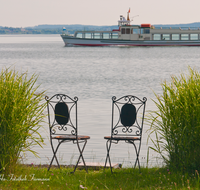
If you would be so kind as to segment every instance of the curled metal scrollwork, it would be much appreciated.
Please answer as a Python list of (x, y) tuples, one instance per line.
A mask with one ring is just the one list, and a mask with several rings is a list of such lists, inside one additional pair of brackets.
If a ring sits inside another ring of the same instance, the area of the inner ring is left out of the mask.
[(51, 129), (51, 132), (52, 134), (56, 134), (56, 130), (53, 126)]
[(116, 100), (116, 96), (113, 96), (112, 99), (114, 102)]
[(125, 96), (124, 99), (126, 102), (128, 101), (129, 97), (127, 96)]
[(66, 131), (67, 131), (67, 126), (65, 125), (58, 125), (57, 129), (58, 128), (61, 132), (61, 130)]
[(114, 135), (118, 135), (120, 132), (119, 133), (120, 128), (122, 128), (121, 131), (123, 133), (127, 133), (132, 134), (130, 133), (134, 134), (133, 133), (137, 136), (140, 136), (141, 134), (141, 128), (138, 126), (132, 125), (134, 126), (123, 126), (119, 125), (121, 126), (115, 126), (112, 131), (113, 136)]
[(129, 103), (133, 103), (135, 100), (135, 96), (125, 96), (124, 98), (125, 102)]
[(66, 100), (66, 97), (68, 96), (61, 94), (56, 94), (56, 98), (60, 101)]
[(49, 99), (49, 97), (47, 96), (45, 96), (45, 100), (48, 101)]
[(116, 129), (114, 130), (113, 131), (113, 135), (117, 135), (118, 134), (118, 130)]
[(65, 125), (66, 126), (62, 126), (62, 129), (65, 131), (67, 131), (67, 126)]
[(141, 135), (141, 131), (139, 130), (138, 130), (135, 132), (137, 136)]
[(57, 128), (60, 130), (62, 130), (63, 127), (59, 125)]
[(127, 133), (132, 133), (133, 129), (132, 131), (131, 127), (128, 127), (124, 126), (122, 130), (123, 133), (129, 132)]
[(72, 135), (76, 135), (76, 131), (77, 132), (74, 126), (68, 125), (67, 127), (66, 125), (62, 126), (58, 125), (55, 125), (51, 127), (51, 134), (55, 134), (54, 135), (59, 131), (57, 130), (62, 131), (62, 130), (65, 131), (69, 130), (69, 127), (73, 128), (71, 129), (71, 133)]
[(147, 98), (145, 97), (143, 97), (143, 101), (146, 102), (147, 100)]
[(62, 100), (60, 99), (62, 99), (60, 95), (61, 94), (56, 94), (56, 99)]
[(136, 98), (133, 96), (130, 98), (130, 102), (134, 102)]
[(76, 101), (78, 101), (78, 97), (75, 96), (74, 99)]
[(73, 129), (71, 132), (72, 135), (76, 135), (76, 131)]

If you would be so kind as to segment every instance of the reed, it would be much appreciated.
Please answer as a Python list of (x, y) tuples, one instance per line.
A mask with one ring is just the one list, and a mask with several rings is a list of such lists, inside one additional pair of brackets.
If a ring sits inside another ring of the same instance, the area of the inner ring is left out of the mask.
[(8, 173), (13, 172), (15, 165), (19, 159), (21, 151), (30, 151), (35, 154), (37, 153), (31, 150), (31, 146), (35, 144), (42, 146), (43, 140), (38, 131), (40, 127), (43, 116), (44, 103), (41, 103), (43, 96), (44, 92), (37, 94), (36, 91), (39, 86), (36, 86), (37, 75), (32, 75), (29, 80), (26, 73), (20, 74), (14, 70), (10, 69), (3, 69), (0, 75), (0, 139), (0, 172), (4, 172)]
[[(148, 119), (149, 125), (150, 123), (149, 138), (153, 141), (154, 146), (149, 148), (154, 150), (160, 154), (164, 161), (166, 165), (172, 169), (184, 172), (193, 172), (196, 170), (200, 171), (199, 157), (200, 153), (200, 74), (195, 70), (189, 67), (189, 74), (187, 75), (182, 73), (179, 77), (173, 76), (171, 78), (171, 82), (167, 83), (166, 81), (161, 84), (163, 91), (162, 95), (155, 94), (156, 99), (154, 102), (158, 110), (156, 111), (151, 111)], [(153, 133), (156, 138), (151, 137)]]

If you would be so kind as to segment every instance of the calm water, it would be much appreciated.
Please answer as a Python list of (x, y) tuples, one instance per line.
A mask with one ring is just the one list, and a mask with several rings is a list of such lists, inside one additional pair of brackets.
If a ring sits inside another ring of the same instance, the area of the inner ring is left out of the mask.
[[(106, 154), (106, 150), (104, 136), (110, 134), (111, 116), (111, 97), (115, 95), (117, 97), (129, 94), (135, 95), (141, 98), (147, 96), (147, 110), (153, 110), (155, 108), (151, 100), (154, 96), (152, 91), (158, 93), (162, 93), (160, 83), (164, 80), (169, 80), (171, 75), (176, 75), (182, 72), (187, 72), (188, 65), (200, 70), (200, 47), (65, 47), (59, 35), (0, 35), (0, 68), (11, 67), (19, 71), (24, 72), (28, 71), (31, 76), (34, 73), (39, 74), (38, 84), (41, 84), (40, 90), (46, 90), (46, 95), (51, 96), (57, 93), (65, 93), (72, 97), (79, 96), (78, 107), (79, 134), (88, 135), (91, 137), (84, 151), (84, 157), (87, 162), (104, 162)], [(44, 148), (34, 147), (33, 149), (39, 153), (40, 158), (36, 158), (29, 153), (23, 159), (23, 163), (48, 164), (52, 156), (50, 145), (48, 138), (48, 126), (44, 123), (44, 128), (40, 131), (45, 140)], [(134, 151), (132, 146), (124, 143), (119, 143), (116, 147), (114, 144), (111, 153), (111, 158), (113, 162), (123, 163), (125, 165), (132, 165), (135, 157)], [(78, 151), (76, 146), (72, 144), (62, 144), (58, 155), (62, 164), (74, 164), (78, 155)], [(140, 157), (141, 164), (145, 165), (147, 156), (147, 148), (152, 143), (147, 144), (147, 136), (146, 131), (149, 127), (145, 124)], [(161, 163), (155, 158), (156, 154), (150, 151), (150, 164), (155, 165)]]

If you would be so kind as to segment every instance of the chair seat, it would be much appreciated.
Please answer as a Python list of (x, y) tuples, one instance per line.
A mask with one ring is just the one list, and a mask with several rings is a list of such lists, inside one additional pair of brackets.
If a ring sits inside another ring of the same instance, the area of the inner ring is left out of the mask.
[(58, 135), (60, 136), (56, 136), (52, 137), (52, 139), (65, 140), (77, 140), (78, 139), (79, 140), (85, 140), (90, 139), (90, 136), (80, 135), (77, 136), (77, 139), (76, 137), (76, 135)]
[(105, 136), (104, 139), (108, 139), (108, 140), (112, 138), (114, 140), (140, 140), (140, 137), (126, 136), (111, 136), (113, 137), (109, 136)]

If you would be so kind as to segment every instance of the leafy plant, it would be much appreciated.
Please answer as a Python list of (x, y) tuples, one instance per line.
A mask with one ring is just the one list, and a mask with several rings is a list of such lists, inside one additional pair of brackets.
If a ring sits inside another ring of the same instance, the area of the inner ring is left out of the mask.
[(38, 76), (34, 75), (33, 74), (29, 80), (26, 73), (20, 74), (14, 70), (6, 69), (1, 71), (0, 78), (0, 171), (11, 172), (14, 168), (19, 158), (22, 151), (30, 151), (35, 154), (37, 153), (30, 149), (32, 145), (37, 144), (41, 146), (43, 142), (42, 138), (38, 131), (39, 127), (40, 129), (41, 122), (44, 116), (42, 112), (44, 108), (45, 104), (40, 102), (42, 101), (44, 92), (36, 94), (36, 90), (40, 87), (35, 85)]
[[(150, 126), (149, 137), (153, 141), (154, 147), (149, 147), (159, 153), (163, 159), (166, 164), (171, 168), (176, 170), (183, 171), (193, 172), (196, 170), (200, 170), (199, 158), (200, 152), (200, 74), (196, 70), (189, 68), (189, 75), (181, 74), (180, 77), (172, 76), (170, 83), (164, 82), (162, 84), (163, 93), (162, 96), (155, 94), (156, 98), (155, 104), (159, 111), (151, 111), (148, 119)], [(157, 138), (153, 139), (152, 134)]]

